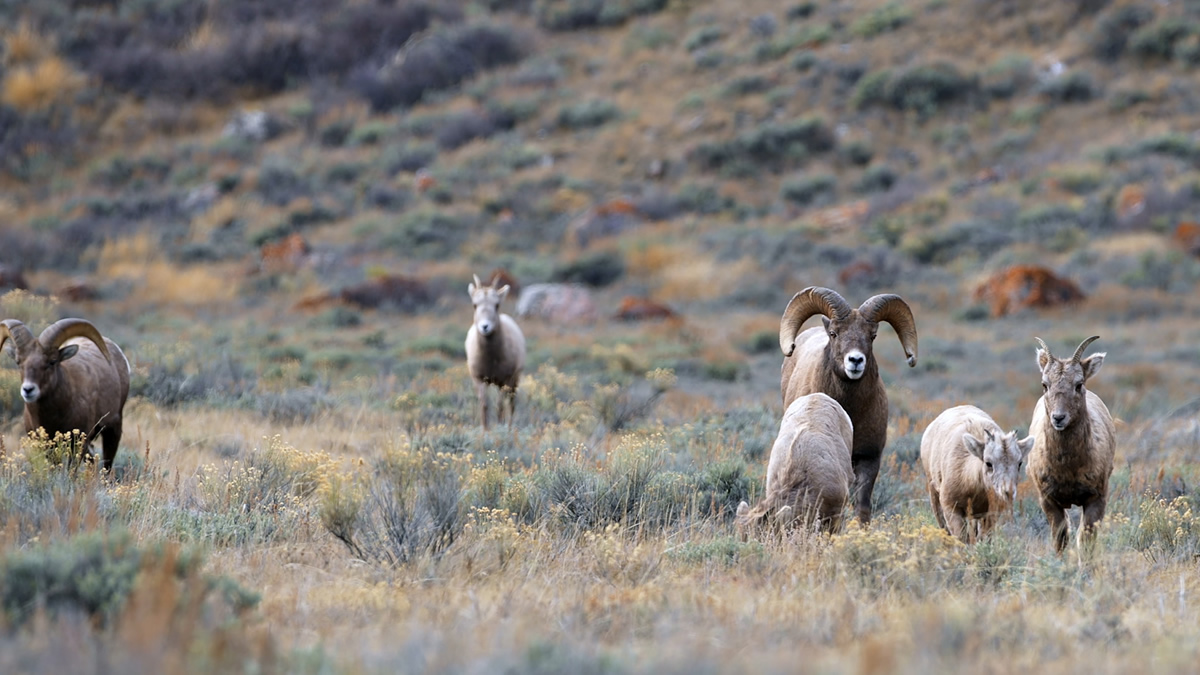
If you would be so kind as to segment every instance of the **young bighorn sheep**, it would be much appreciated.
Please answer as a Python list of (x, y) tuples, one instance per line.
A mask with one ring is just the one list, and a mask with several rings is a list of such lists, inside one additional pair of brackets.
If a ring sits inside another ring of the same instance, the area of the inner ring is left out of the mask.
[[(852, 461), (856, 478), (855, 497), (857, 518), (864, 524), (869, 523), (872, 511), (871, 498), (887, 437), (888, 401), (872, 348), (880, 322), (887, 322), (896, 330), (910, 367), (916, 364), (918, 339), (916, 325), (910, 308), (899, 295), (883, 294), (871, 297), (857, 309), (852, 308), (839, 293), (826, 288), (808, 287), (791, 299), (781, 319), (780, 345), (785, 357), (781, 369), (781, 390), (785, 410), (797, 397), (821, 391), (838, 402), (850, 417), (854, 430)], [(801, 325), (816, 314), (823, 315), (823, 327), (814, 327), (800, 333)]]
[(930, 503), (938, 523), (952, 535), (968, 543), (974, 543), (993, 528), (1001, 513), (1011, 508), (1019, 481), (1022, 465), (1034, 442), (1032, 436), (1019, 440), (1015, 431), (1007, 433), (984, 411), (974, 406), (962, 405), (945, 410), (927, 427), (921, 438), (920, 457), (926, 477)]
[(496, 289), (493, 285), (483, 286), (476, 274), (468, 289), (474, 308), (474, 321), (467, 334), (465, 346), (469, 371), (475, 383), (480, 405), (483, 428), (488, 428), (488, 385), (496, 385), (503, 395), (498, 404), (497, 421), (503, 421), (504, 397), (508, 400), (510, 426), (515, 414), (516, 393), (526, 354), (524, 335), (512, 317), (499, 311), (501, 302), (510, 290), (508, 284)]
[(853, 440), (853, 428), (850, 418), (837, 402), (823, 393), (815, 393), (797, 398), (786, 410), (769, 458), (764, 499), (753, 508), (743, 501), (737, 509), (737, 526), (743, 532), (754, 526), (767, 523), (769, 518), (776, 527), (785, 527), (800, 519), (806, 527), (818, 520), (824, 530), (834, 532), (840, 529), (843, 509), (848, 499), (854, 477), (850, 451)]
[(1028, 473), (1038, 494), (1041, 507), (1047, 516), (1056, 552), (1061, 553), (1068, 542), (1067, 509), (1076, 504), (1083, 509), (1076, 544), (1081, 546), (1093, 537), (1095, 524), (1104, 517), (1115, 452), (1115, 427), (1110, 412), (1100, 397), (1085, 388), (1086, 382), (1098, 372), (1106, 356), (1103, 352), (1081, 359), (1087, 345), (1100, 338), (1093, 336), (1083, 341), (1070, 359), (1056, 359), (1042, 340), (1038, 338), (1037, 362), (1040, 369), (1044, 393), (1035, 406), (1030, 428), (1035, 444), (1029, 458)]
[(130, 387), (130, 365), (117, 344), (101, 335), (94, 325), (83, 319), (67, 318), (50, 325), (35, 339), (23, 322), (13, 319), (0, 321), (0, 348), (11, 338), (15, 348), (15, 358), (22, 372), (21, 396), (24, 402), (24, 430), (26, 434), (40, 427), (52, 438), (56, 433), (69, 434), (76, 429), (84, 435), (81, 451), (83, 457), (90, 457), (90, 445), (98, 434), (103, 442), (102, 467), (110, 470), (122, 435), (123, 409)]

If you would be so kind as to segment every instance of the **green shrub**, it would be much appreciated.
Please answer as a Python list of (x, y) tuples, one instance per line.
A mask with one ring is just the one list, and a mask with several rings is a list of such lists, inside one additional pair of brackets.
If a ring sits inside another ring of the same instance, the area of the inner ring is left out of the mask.
[(1136, 55), (1145, 59), (1153, 59), (1170, 60), (1174, 57), (1176, 45), (1186, 37), (1196, 34), (1200, 27), (1194, 22), (1176, 18), (1167, 18), (1153, 24), (1146, 25), (1136, 30), (1129, 39), (1129, 49)]
[(1153, 20), (1154, 12), (1149, 8), (1138, 5), (1130, 5), (1116, 8), (1098, 19), (1095, 28), (1089, 38), (1089, 46), (1092, 54), (1102, 61), (1115, 62), (1125, 51), (1131, 35), (1134, 31)]
[(1099, 88), (1091, 74), (1085, 71), (1073, 71), (1065, 75), (1047, 80), (1040, 84), (1037, 89), (1038, 93), (1058, 103), (1086, 103), (1099, 96)]
[(696, 29), (687, 36), (684, 41), (684, 46), (689, 52), (693, 52), (708, 46), (720, 40), (724, 36), (723, 32), (719, 26), (709, 25)]
[(886, 191), (891, 189), (898, 179), (897, 172), (887, 165), (875, 165), (866, 169), (854, 186), (854, 190), (861, 194), (867, 194)]
[(869, 39), (878, 35), (898, 29), (912, 20), (912, 11), (899, 2), (889, 2), (853, 22), (850, 27), (851, 33), (858, 37)]
[(625, 272), (625, 262), (619, 252), (603, 251), (583, 257), (575, 261), (563, 264), (555, 268), (551, 275), (551, 280), (559, 282), (573, 282), (586, 284), (595, 287), (602, 287), (611, 284), (623, 276)]
[(753, 171), (753, 167), (762, 166), (777, 170), (802, 163), (810, 154), (830, 151), (835, 147), (836, 139), (824, 120), (819, 118), (808, 118), (781, 124), (768, 124), (738, 135), (735, 139), (701, 144), (695, 148), (693, 155), (704, 168), (712, 170), (732, 168), (736, 171)]
[(764, 92), (771, 88), (773, 84), (769, 78), (759, 75), (742, 75), (734, 78), (727, 82), (722, 88), (722, 95), (729, 97), (739, 97)]
[(38, 608), (43, 607), (53, 616), (63, 612), (81, 612), (101, 626), (109, 625), (119, 614), (142, 576), (163, 571), (183, 583), (191, 592), (182, 592), (175, 598), (162, 600), (177, 602), (205, 602), (214, 591), (220, 592), (231, 607), (240, 612), (255, 606), (260, 598), (230, 580), (205, 576), (201, 572), (203, 562), (200, 556), (190, 551), (177, 552), (164, 544), (140, 545), (128, 531), (116, 530), (109, 532), (90, 532), (48, 545), (12, 551), (0, 559), (0, 609), (8, 626), (22, 626), (34, 617)]
[(994, 98), (1001, 99), (1011, 98), (1022, 90), (1035, 82), (1033, 61), (1023, 54), (1007, 54), (990, 65), (983, 73), (982, 86), (985, 92)]
[(595, 128), (617, 119), (621, 116), (621, 111), (613, 102), (603, 99), (595, 99), (565, 106), (559, 110), (556, 120), (559, 127), (570, 130), (577, 130)]
[(585, 29), (600, 26), (618, 26), (634, 16), (656, 13), (664, 9), (668, 0), (536, 0), (534, 10), (539, 26), (547, 30), (556, 31), (568, 31)]
[(836, 200), (837, 178), (831, 174), (818, 174), (784, 182), (781, 188), (780, 196), (787, 201), (802, 206), (817, 206), (832, 203)]

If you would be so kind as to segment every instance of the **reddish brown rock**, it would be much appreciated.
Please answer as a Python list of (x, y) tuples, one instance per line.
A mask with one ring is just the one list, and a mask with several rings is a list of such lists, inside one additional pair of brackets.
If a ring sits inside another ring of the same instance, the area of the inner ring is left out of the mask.
[(677, 314), (665, 305), (649, 299), (631, 296), (626, 296), (622, 300), (614, 318), (621, 320), (632, 321), (673, 318)]
[(987, 302), (993, 317), (1004, 316), (1026, 308), (1052, 308), (1082, 301), (1086, 296), (1072, 280), (1059, 276), (1047, 268), (1035, 265), (1017, 265), (1000, 271), (976, 288), (973, 299), (977, 302)]

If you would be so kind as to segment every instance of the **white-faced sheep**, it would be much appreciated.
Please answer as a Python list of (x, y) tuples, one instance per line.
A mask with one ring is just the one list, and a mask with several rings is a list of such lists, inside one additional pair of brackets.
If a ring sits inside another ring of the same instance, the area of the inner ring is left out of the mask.
[[(781, 369), (781, 390), (785, 410), (797, 397), (822, 391), (839, 403), (852, 420), (854, 431), (852, 461), (856, 478), (855, 499), (857, 517), (864, 524), (869, 522), (872, 511), (871, 498), (887, 436), (888, 400), (872, 350), (880, 322), (888, 322), (896, 330), (910, 367), (916, 364), (918, 339), (915, 321), (907, 303), (897, 294), (874, 295), (855, 310), (834, 290), (810, 286), (794, 296), (781, 317), (780, 345), (785, 357)], [(823, 315), (823, 326), (799, 332), (803, 322), (817, 314)]]
[(123, 410), (130, 387), (130, 368), (127, 359), (117, 344), (101, 335), (94, 325), (83, 319), (68, 318), (50, 325), (35, 339), (23, 322), (13, 319), (0, 321), (0, 349), (10, 338), (14, 344), (16, 360), (22, 372), (21, 396), (24, 402), (24, 433), (43, 427), (52, 438), (56, 433), (68, 434), (77, 430), (85, 435), (81, 450), (85, 458), (90, 456), (90, 445), (98, 434), (103, 442), (102, 467), (110, 470), (122, 436)]
[(467, 287), (474, 306), (474, 321), (467, 334), (465, 346), (469, 371), (475, 383), (480, 406), (483, 427), (487, 429), (489, 413), (488, 385), (496, 385), (503, 395), (498, 405), (497, 420), (503, 420), (504, 398), (508, 399), (509, 425), (514, 420), (517, 387), (526, 359), (525, 339), (516, 321), (510, 316), (499, 311), (500, 305), (510, 289), (507, 284), (499, 288), (483, 285), (475, 275), (474, 282)]
[(1018, 440), (1015, 430), (1006, 434), (986, 412), (974, 406), (962, 405), (945, 410), (928, 426), (922, 436), (920, 447), (920, 459), (925, 472), (930, 503), (938, 523), (952, 535), (970, 543), (987, 534), (993, 527), (1002, 513), (1011, 508), (1019, 481), (1022, 465), (1033, 444), (1033, 437)]
[(1104, 517), (1115, 452), (1115, 426), (1109, 410), (1099, 396), (1086, 389), (1086, 382), (1099, 371), (1106, 354), (1101, 352), (1081, 360), (1085, 348), (1099, 336), (1094, 336), (1083, 341), (1070, 359), (1056, 359), (1042, 340), (1038, 338), (1037, 362), (1040, 370), (1044, 393), (1035, 406), (1029, 432), (1035, 442), (1028, 461), (1028, 472), (1048, 520), (1056, 552), (1061, 553), (1068, 541), (1067, 509), (1075, 504), (1083, 508), (1077, 543), (1081, 545), (1094, 535), (1095, 524)]
[(853, 438), (853, 427), (849, 416), (836, 401), (821, 392), (797, 398), (786, 410), (769, 458), (764, 499), (752, 509), (745, 501), (737, 509), (737, 525), (743, 532), (753, 526), (773, 521), (774, 526), (785, 527), (800, 518), (807, 527), (818, 519), (823, 529), (832, 532), (840, 529), (843, 509), (848, 499), (854, 478), (850, 451)]

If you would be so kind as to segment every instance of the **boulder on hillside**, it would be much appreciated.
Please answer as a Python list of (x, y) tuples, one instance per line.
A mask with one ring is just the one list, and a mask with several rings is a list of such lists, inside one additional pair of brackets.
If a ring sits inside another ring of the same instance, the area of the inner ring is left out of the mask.
[(591, 293), (586, 287), (580, 284), (566, 284), (547, 283), (530, 285), (523, 290), (517, 305), (518, 316), (522, 318), (540, 318), (554, 323), (591, 322), (597, 318), (597, 309)]
[(1034, 265), (1016, 265), (1000, 271), (975, 288), (974, 297), (975, 302), (987, 302), (992, 317), (1000, 317), (1028, 308), (1052, 308), (1082, 301), (1086, 297), (1074, 281), (1058, 275), (1046, 267)]

